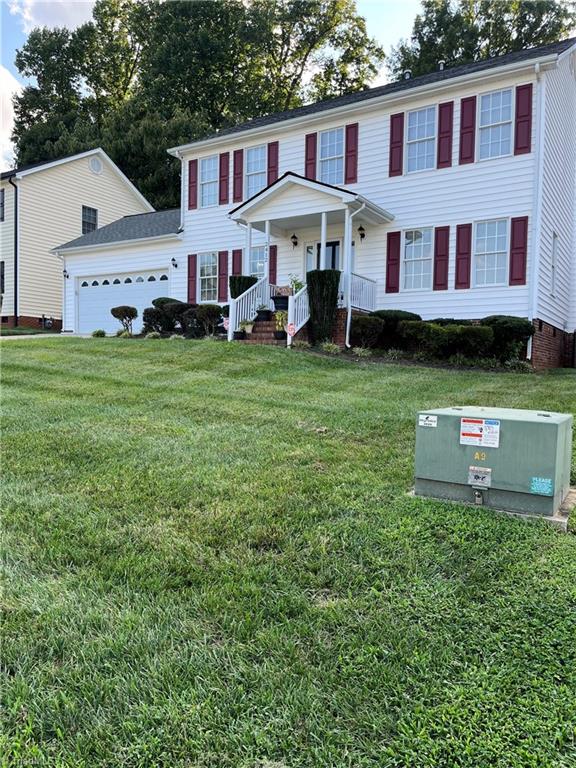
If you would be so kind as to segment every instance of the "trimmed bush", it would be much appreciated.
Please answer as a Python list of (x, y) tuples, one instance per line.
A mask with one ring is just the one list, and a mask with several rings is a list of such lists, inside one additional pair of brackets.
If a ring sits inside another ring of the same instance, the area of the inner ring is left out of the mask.
[(170, 324), (172, 327), (165, 332), (168, 332), (179, 328), (184, 333), (187, 331), (185, 315), (191, 310), (196, 310), (198, 305), (179, 301), (164, 304), (161, 310), (166, 316), (166, 325)]
[(236, 298), (242, 294), (251, 287), (259, 280), (256, 277), (248, 275), (231, 275), (229, 278), (230, 298)]
[(205, 335), (214, 335), (221, 318), (221, 309), (219, 305), (209, 304), (201, 304), (195, 311), (197, 321), (203, 328)]
[(97, 329), (92, 332), (92, 337), (97, 338), (102, 338), (106, 336), (106, 332), (105, 331), (101, 329)]
[(492, 354), (502, 362), (518, 358), (524, 350), (527, 343), (534, 333), (535, 329), (531, 322), (523, 318), (503, 315), (493, 315), (485, 318), (480, 321), (481, 326), (489, 326), (493, 332)]
[(164, 324), (166, 317), (164, 313), (161, 309), (154, 307), (149, 307), (143, 310), (142, 319), (143, 317), (143, 333), (158, 332), (162, 332), (164, 329)]
[(462, 355), (468, 358), (482, 358), (491, 351), (493, 340), (493, 333), (491, 328), (478, 325), (459, 325), (449, 324), (441, 328), (441, 332), (437, 334), (435, 341), (436, 345), (436, 354), (442, 358), (448, 358), (454, 355)]
[(458, 325), (463, 326), (473, 325), (471, 320), (448, 318), (437, 318), (427, 321), (437, 325), (443, 326)]
[(202, 324), (199, 322), (197, 314), (198, 307), (189, 309), (181, 316), (182, 324), (185, 329), (184, 334), (187, 338), (202, 338), (205, 334), (205, 330)]
[(145, 336), (146, 339), (158, 339), (162, 338), (160, 333), (155, 331), (148, 332)]
[(331, 270), (312, 270), (307, 273), (307, 278), (310, 318), (310, 332), (313, 343), (320, 343), (331, 339), (333, 327), (335, 322), (338, 304), (338, 294), (341, 271)]
[(162, 309), (166, 304), (183, 303), (178, 300), (173, 298), (167, 297), (160, 297), (152, 300), (152, 305), (156, 308)]
[(420, 321), (421, 317), (414, 313), (401, 310), (385, 309), (372, 312), (371, 316), (380, 318), (383, 322), (382, 330), (378, 341), (377, 346), (384, 349), (394, 347), (398, 348), (401, 344), (401, 340), (398, 335), (398, 326), (401, 321)]
[(369, 315), (358, 315), (352, 316), (350, 333), (351, 343), (356, 347), (371, 348), (377, 346), (384, 327), (384, 322), (381, 318)]
[(123, 327), (124, 331), (130, 334), (132, 333), (132, 321), (138, 317), (138, 312), (135, 307), (124, 305), (120, 306), (111, 308), (110, 312), (115, 319), (119, 320)]

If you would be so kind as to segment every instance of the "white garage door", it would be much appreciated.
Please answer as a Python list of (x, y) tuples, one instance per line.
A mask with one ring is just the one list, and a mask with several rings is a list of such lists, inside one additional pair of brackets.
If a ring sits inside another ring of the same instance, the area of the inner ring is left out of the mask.
[(110, 309), (120, 305), (134, 306), (138, 311), (138, 317), (133, 324), (133, 333), (139, 333), (142, 327), (142, 313), (145, 308), (151, 306), (153, 299), (168, 295), (168, 270), (157, 270), (157, 271), (89, 276), (79, 279), (78, 296), (78, 333), (90, 333), (98, 328), (112, 334), (121, 328), (120, 322), (111, 316)]

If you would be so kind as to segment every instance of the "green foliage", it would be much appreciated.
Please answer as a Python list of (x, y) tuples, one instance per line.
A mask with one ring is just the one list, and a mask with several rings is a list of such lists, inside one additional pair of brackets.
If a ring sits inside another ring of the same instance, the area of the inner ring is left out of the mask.
[(397, 330), (398, 337), (395, 340), (396, 345), (411, 351), (424, 351), (429, 354), (434, 354), (437, 347), (439, 337), (442, 330), (441, 326), (436, 326), (423, 320), (402, 320), (398, 323)]
[(461, 325), (459, 326), (467, 325), (471, 325), (473, 321), (469, 320), (450, 318), (437, 318), (427, 321), (437, 325), (443, 326), (456, 325)]
[(161, 310), (172, 323), (174, 327), (184, 333), (187, 331), (187, 320), (190, 316), (190, 311), (197, 309), (198, 305), (179, 301), (162, 304)]
[(383, 309), (371, 313), (372, 316), (380, 318), (383, 322), (383, 327), (377, 346), (386, 349), (394, 346), (398, 344), (398, 325), (402, 320), (411, 321), (421, 320), (420, 316), (414, 313), (402, 310), (388, 309)]
[(368, 348), (361, 346), (356, 346), (352, 348), (352, 353), (356, 356), (360, 358), (367, 358), (372, 356), (372, 350)]
[[(143, 310), (142, 318), (143, 320), (143, 333), (154, 332), (170, 332), (174, 330), (174, 325), (161, 309), (156, 307), (148, 307)], [(167, 322), (170, 327), (165, 327)]]
[(325, 341), (320, 344), (321, 350), (326, 353), (330, 355), (339, 355), (342, 351), (339, 345), (333, 342), (329, 341)]
[(131, 331), (125, 330), (119, 330), (116, 335), (120, 338), (132, 338), (132, 334)]
[(351, 320), (350, 337), (351, 343), (356, 346), (369, 348), (377, 346), (382, 334), (384, 326), (384, 321), (379, 317), (368, 315), (353, 315)]
[(183, 303), (176, 299), (168, 297), (158, 297), (152, 301), (152, 305), (156, 308), (163, 309), (166, 305), (179, 303)]
[(307, 273), (307, 279), (310, 315), (309, 325), (310, 333), (313, 343), (319, 343), (331, 339), (333, 327), (336, 317), (338, 302), (338, 291), (341, 271), (335, 270), (312, 270)]
[(158, 339), (162, 338), (160, 333), (156, 331), (152, 331), (145, 334), (145, 338), (148, 339)]
[(524, 350), (527, 341), (531, 338), (535, 331), (533, 324), (526, 319), (503, 315), (492, 315), (481, 320), (481, 325), (486, 326), (491, 328), (494, 336), (492, 350), (492, 354), (498, 358), (502, 362), (519, 357), (520, 352)]
[(296, 339), (292, 341), (291, 348), (303, 350), (312, 348), (310, 343), (304, 339)]
[(416, 17), (409, 41), (401, 41), (393, 51), (387, 63), (390, 74), (399, 79), (405, 69), (410, 69), (414, 77), (436, 71), (440, 60), (444, 60), (449, 67), (500, 55), (553, 42), (569, 36), (576, 24), (575, 2), (557, 2), (553, 0), (515, 0), (511, 2), (498, 0), (423, 0), (421, 13)]
[(195, 311), (197, 320), (204, 330), (205, 335), (211, 336), (215, 334), (217, 326), (221, 318), (221, 309), (219, 305), (209, 304), (200, 304)]
[(287, 311), (277, 311), (274, 313), (275, 331), (284, 331), (287, 323), (288, 315)]
[(237, 298), (258, 282), (256, 277), (248, 275), (231, 275), (229, 278), (230, 298)]
[(405, 348), (411, 351), (423, 353), (428, 356), (442, 359), (446, 359), (456, 355), (478, 358), (487, 354), (492, 350), (493, 336), (492, 329), (478, 325), (456, 325), (450, 324), (443, 326), (425, 321), (403, 321), (399, 324), (398, 332)]
[(110, 312), (115, 319), (119, 320), (124, 330), (130, 334), (132, 333), (132, 321), (138, 317), (138, 310), (134, 307), (125, 305), (121, 305), (116, 307), (111, 308)]
[(105, 331), (101, 329), (96, 329), (98, 330), (94, 330), (91, 334), (93, 338), (102, 338), (106, 337), (106, 333)]

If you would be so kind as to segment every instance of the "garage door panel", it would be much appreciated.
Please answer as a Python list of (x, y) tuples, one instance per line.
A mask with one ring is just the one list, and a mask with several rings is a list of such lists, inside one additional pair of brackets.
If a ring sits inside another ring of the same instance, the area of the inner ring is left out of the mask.
[(142, 330), (142, 313), (145, 308), (151, 306), (153, 300), (169, 294), (168, 269), (143, 272), (103, 275), (80, 277), (77, 296), (78, 306), (78, 333), (89, 333), (99, 328), (112, 334), (121, 328), (119, 321), (112, 317), (110, 311), (114, 306), (127, 305), (137, 307), (138, 317), (133, 324), (133, 329), (136, 334)]

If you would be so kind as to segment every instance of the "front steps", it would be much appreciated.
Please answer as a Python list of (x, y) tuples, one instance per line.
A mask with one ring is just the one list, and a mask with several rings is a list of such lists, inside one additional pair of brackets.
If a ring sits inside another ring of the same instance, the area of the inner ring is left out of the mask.
[(240, 341), (241, 343), (248, 344), (261, 344), (277, 346), (286, 346), (286, 339), (279, 340), (274, 337), (274, 332), (276, 328), (274, 321), (255, 321), (253, 328), (252, 334), (247, 334), (246, 338)]

